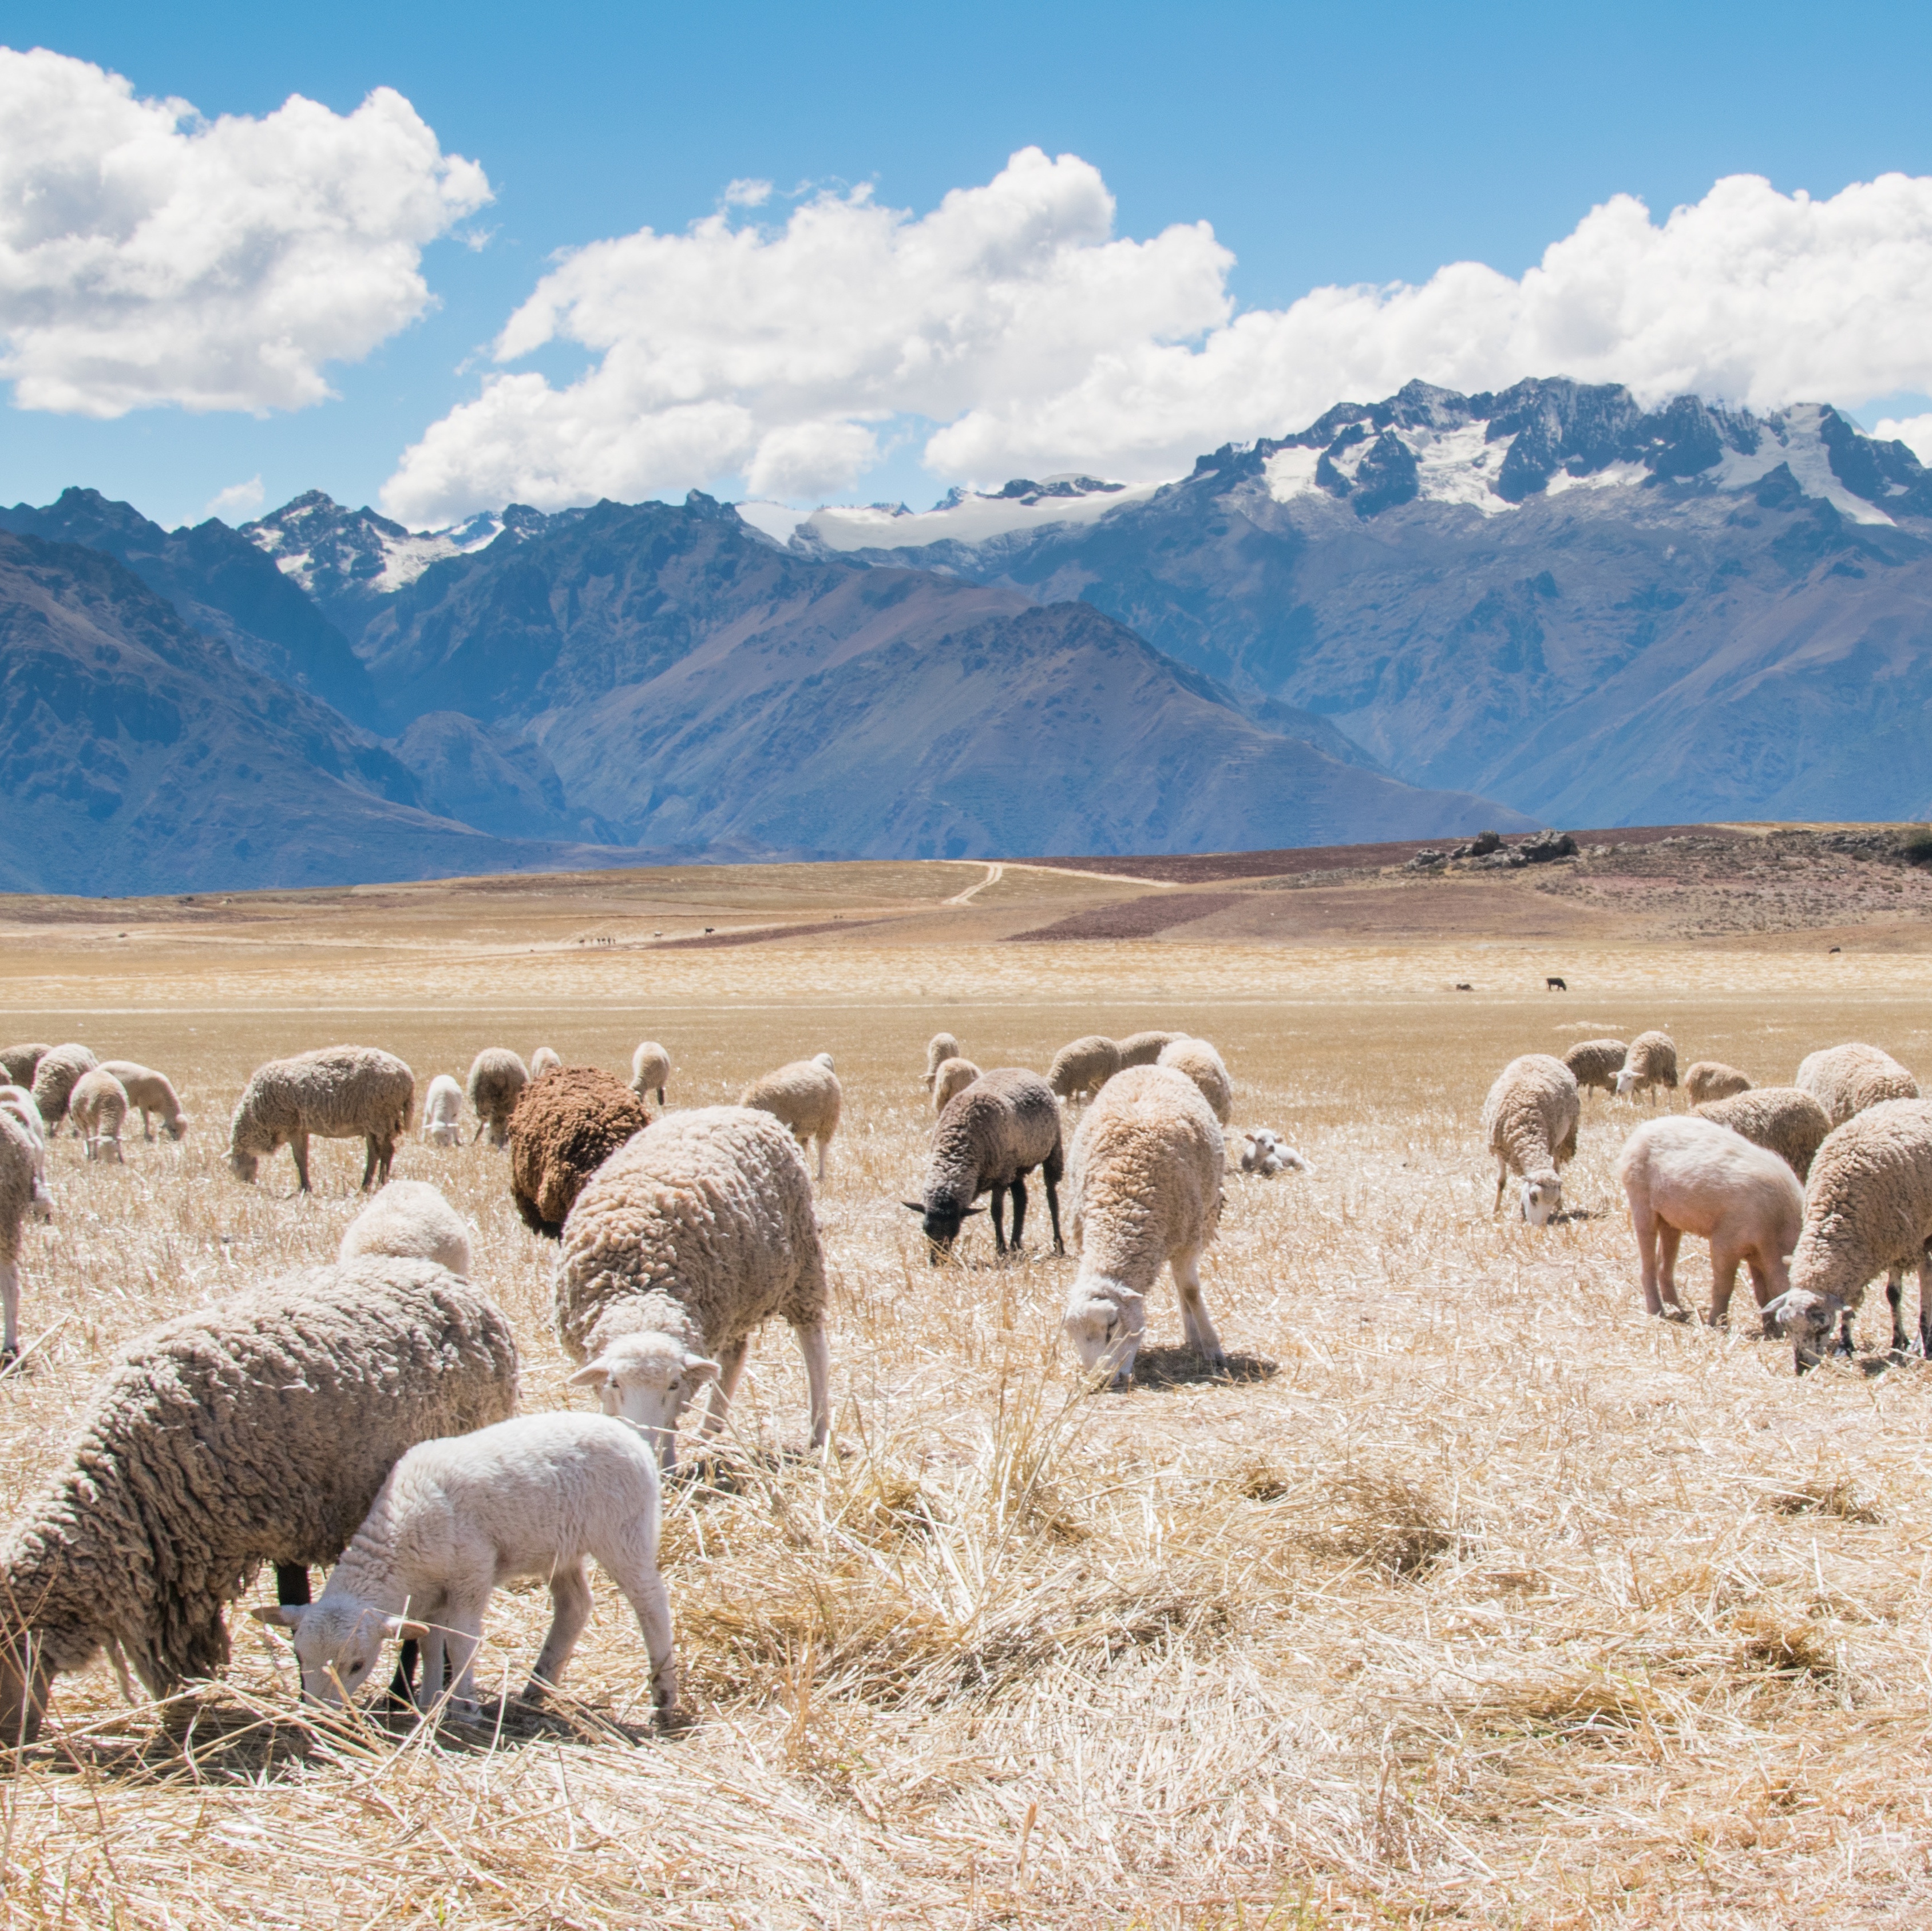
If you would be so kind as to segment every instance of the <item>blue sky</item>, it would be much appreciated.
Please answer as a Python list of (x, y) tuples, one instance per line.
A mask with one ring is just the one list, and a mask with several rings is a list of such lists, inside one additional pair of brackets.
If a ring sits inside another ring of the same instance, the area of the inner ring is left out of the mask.
[[(374, 87), (398, 89), (450, 154), (481, 163), (494, 199), (459, 226), (480, 247), (446, 237), (424, 247), (421, 268), (439, 306), (356, 361), (326, 367), (339, 399), (260, 413), (140, 406), (110, 420), (13, 406), (0, 421), (0, 498), (45, 501), (68, 482), (91, 483), (170, 522), (196, 519), (219, 490), (259, 475), (268, 505), (311, 486), (353, 502), (376, 499), (407, 445), (476, 395), (493, 368), (487, 347), (562, 250), (651, 228), (674, 235), (716, 210), (728, 182), (752, 177), (773, 184), (772, 197), (734, 219), (783, 223), (791, 190), (873, 185), (877, 202), (924, 217), (951, 190), (986, 185), (1028, 145), (1087, 162), (1115, 197), (1114, 233), (1142, 239), (1203, 220), (1234, 258), (1219, 284), (1241, 309), (1280, 310), (1322, 284), (1424, 283), (1444, 263), (1472, 259), (1516, 277), (1612, 195), (1638, 196), (1657, 220), (1738, 172), (1822, 199), (1888, 171), (1932, 174), (1924, 93), (1932, 13), (1869, 7), (1856, 17), (1797, 7), (1024, 6), (674, 8), (331, 6), (328, 10), (9, 4), (0, 16), (0, 42), (70, 55), (126, 76), (139, 96), (184, 96), (205, 115), (266, 115), (296, 93), (346, 116)], [(945, 482), (920, 453), (935, 422), (916, 405), (872, 412), (876, 454), (838, 488), (789, 493), (931, 500)], [(1024, 392), (979, 397), (1007, 430), (961, 439), (953, 474), (1033, 453), (1018, 418), (1085, 423)], [(1926, 408), (1910, 371), (1877, 395), (1861, 362), (1839, 395), (1868, 421)], [(556, 336), (514, 366), (566, 388), (598, 360), (594, 349)], [(452, 502), (502, 473), (465, 444), (455, 481), (418, 483), (408, 501)], [(817, 442), (778, 477), (836, 478)], [(669, 457), (622, 470), (677, 494)], [(704, 479), (736, 494), (744, 467)]]

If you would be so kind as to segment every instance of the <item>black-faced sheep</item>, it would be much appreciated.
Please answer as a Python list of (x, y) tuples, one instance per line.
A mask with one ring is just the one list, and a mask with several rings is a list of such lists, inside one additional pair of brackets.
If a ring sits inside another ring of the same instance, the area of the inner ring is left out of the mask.
[(1570, 1047), (1562, 1056), (1562, 1062), (1576, 1082), (1580, 1092), (1594, 1089), (1608, 1095), (1616, 1093), (1617, 1076), (1623, 1069), (1629, 1050), (1626, 1042), (1605, 1038), (1579, 1042)]
[(821, 1053), (812, 1060), (792, 1062), (756, 1078), (740, 1093), (739, 1105), (771, 1114), (791, 1129), (802, 1149), (817, 1141), (817, 1180), (824, 1182), (827, 1150), (840, 1121), (843, 1096), (830, 1054)]
[[(934, 1129), (922, 1201), (903, 1203), (920, 1216), (934, 1264), (954, 1245), (964, 1219), (980, 1210), (972, 1203), (990, 1191), (996, 1250), (1001, 1254), (1019, 1249), (1027, 1205), (1024, 1176), (1037, 1167), (1043, 1174), (1056, 1253), (1064, 1253), (1058, 1191), (1064, 1168), (1061, 1115), (1054, 1095), (1040, 1076), (1021, 1069), (995, 1069), (983, 1074), (948, 1103)], [(1013, 1201), (1011, 1243), (1001, 1225), (1007, 1193)]]
[(790, 1324), (807, 1367), (812, 1446), (822, 1447), (829, 1435), (830, 1410), (824, 1256), (805, 1165), (792, 1137), (775, 1116), (754, 1108), (715, 1106), (671, 1114), (638, 1136), (604, 1164), (580, 1195), (566, 1222), (554, 1284), (556, 1330), (580, 1368), (571, 1383), (596, 1389), (606, 1414), (620, 1415), (651, 1435), (666, 1470), (675, 1465), (675, 1433), (680, 1413), (714, 1377), (703, 1432), (716, 1432), (742, 1375), (751, 1335), (769, 1318)]
[(93, 1070), (98, 1063), (95, 1055), (86, 1046), (70, 1042), (52, 1048), (40, 1058), (34, 1073), (31, 1091), (51, 1139), (66, 1116), (72, 1089), (86, 1072)]
[(1883, 1101), (1918, 1098), (1918, 1083), (1907, 1069), (1880, 1049), (1863, 1043), (1851, 1043), (1812, 1053), (1802, 1063), (1793, 1084), (1817, 1100), (1834, 1129), (1864, 1109)]
[(1618, 1075), (1616, 1090), (1622, 1096), (1641, 1089), (1654, 1099), (1659, 1087), (1674, 1091), (1678, 1084), (1676, 1047), (1670, 1036), (1658, 1030), (1641, 1033), (1630, 1042), (1624, 1066)]
[(1233, 1101), (1232, 1082), (1225, 1065), (1216, 1049), (1205, 1039), (1185, 1036), (1163, 1048), (1156, 1063), (1180, 1071), (1197, 1086), (1220, 1126), (1226, 1126), (1232, 1118)]
[(631, 1087), (641, 1100), (654, 1090), (660, 1108), (665, 1105), (666, 1088), (673, 1065), (667, 1050), (658, 1042), (646, 1040), (640, 1042), (632, 1054)]
[(128, 1095), (119, 1081), (104, 1068), (98, 1067), (82, 1075), (75, 1083), (68, 1099), (69, 1117), (85, 1143), (86, 1159), (122, 1163), (122, 1130), (129, 1110)]
[(489, 1145), (500, 1147), (506, 1144), (508, 1120), (530, 1076), (520, 1057), (507, 1048), (485, 1048), (476, 1054), (469, 1072), (466, 1084), (467, 1099), (478, 1123), (475, 1138), (480, 1141), (487, 1135)]
[(1683, 1083), (1688, 1099), (1694, 1108), (1750, 1091), (1753, 1084), (1748, 1075), (1737, 1069), (1719, 1062), (1700, 1061), (1692, 1065), (1684, 1074)]
[(15, 1522), (0, 1552), (0, 1737), (29, 1742), (38, 1732), (51, 1681), (116, 1644), (154, 1696), (219, 1669), (229, 1654), (223, 1611), (262, 1563), (275, 1565), (286, 1593), (306, 1600), (306, 1567), (334, 1561), (347, 1544), (397, 1459), (418, 1441), (503, 1420), (514, 1408), (518, 1357), (508, 1322), (488, 1298), (441, 1269), (419, 1261), (369, 1260), (292, 1273), (153, 1327), (123, 1345), (93, 1391), (63, 1468)]
[(1090, 1098), (1121, 1069), (1120, 1048), (1112, 1039), (1096, 1035), (1084, 1036), (1060, 1048), (1053, 1057), (1046, 1081), (1052, 1094), (1070, 1102), (1077, 1099)]
[(509, 1121), (510, 1183), (513, 1201), (526, 1225), (544, 1238), (559, 1239), (572, 1206), (594, 1174), (620, 1147), (652, 1123), (641, 1101), (620, 1080), (599, 1067), (562, 1067), (526, 1086)]
[(1757, 1087), (1726, 1099), (1708, 1102), (1698, 1108), (1699, 1114), (1778, 1154), (1789, 1165), (1802, 1184), (1808, 1180), (1815, 1154), (1832, 1127), (1822, 1108), (1810, 1094), (1795, 1087)]
[(162, 1074), (136, 1063), (110, 1060), (104, 1063), (100, 1069), (114, 1076), (124, 1089), (130, 1109), (140, 1112), (145, 1139), (154, 1140), (154, 1120), (159, 1119), (163, 1132), (170, 1140), (179, 1140), (191, 1123), (182, 1111), (172, 1084)]
[(302, 1192), (311, 1191), (308, 1157), (310, 1138), (363, 1139), (367, 1150), (362, 1189), (367, 1190), (373, 1177), (387, 1183), (398, 1140), (406, 1131), (413, 1101), (414, 1078), (407, 1064), (394, 1054), (367, 1046), (338, 1045), (266, 1063), (253, 1074), (232, 1114), (229, 1163), (238, 1178), (253, 1183), (261, 1159), (286, 1144), (291, 1150)]
[(1504, 1187), (1512, 1173), (1522, 1179), (1521, 1207), (1524, 1219), (1532, 1225), (1544, 1225), (1562, 1207), (1562, 1186), (1558, 1169), (1574, 1156), (1581, 1099), (1574, 1079), (1561, 1061), (1547, 1054), (1528, 1054), (1510, 1062), (1492, 1087), (1483, 1108), (1482, 1129), (1488, 1149), (1499, 1161), (1495, 1211), (1500, 1211)]

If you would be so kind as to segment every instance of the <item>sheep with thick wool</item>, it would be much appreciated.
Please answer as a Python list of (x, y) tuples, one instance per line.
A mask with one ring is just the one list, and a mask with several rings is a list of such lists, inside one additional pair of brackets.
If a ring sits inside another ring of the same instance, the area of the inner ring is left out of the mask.
[(508, 1123), (512, 1198), (526, 1225), (543, 1238), (559, 1239), (572, 1207), (590, 1180), (612, 1154), (651, 1123), (651, 1115), (624, 1082), (599, 1067), (560, 1067), (526, 1087)]
[(541, 1045), (532, 1054), (528, 1063), (530, 1079), (534, 1081), (560, 1068), (564, 1063), (555, 1050), (548, 1045)]
[(283, 1600), (307, 1600), (307, 1567), (334, 1561), (364, 1519), (394, 1462), (418, 1442), (506, 1420), (514, 1407), (518, 1360), (508, 1321), (489, 1299), (442, 1269), (422, 1261), (367, 1258), (290, 1273), (152, 1327), (122, 1346), (94, 1389), (61, 1470), (16, 1519), (0, 1551), (0, 1738), (24, 1743), (38, 1735), (52, 1680), (116, 1646), (155, 1696), (218, 1670), (229, 1654), (223, 1611), (262, 1563), (274, 1565)]
[(30, 1090), (39, 1063), (53, 1048), (45, 1043), (30, 1042), (13, 1045), (0, 1050), (0, 1081)]
[(398, 1141), (406, 1132), (414, 1097), (414, 1078), (407, 1064), (395, 1055), (373, 1047), (344, 1044), (266, 1063), (254, 1071), (238, 1101), (232, 1118), (229, 1164), (239, 1179), (253, 1183), (261, 1159), (286, 1144), (290, 1147), (302, 1193), (311, 1191), (308, 1156), (310, 1138), (363, 1139), (367, 1155), (361, 1188), (366, 1192), (373, 1178), (387, 1183)]
[(472, 1719), (481, 1713), (473, 1666), (489, 1598), (495, 1587), (520, 1577), (544, 1581), (553, 1599), (553, 1621), (524, 1695), (533, 1698), (558, 1687), (592, 1608), (584, 1563), (593, 1557), (632, 1606), (648, 1648), (652, 1701), (662, 1720), (675, 1714), (676, 1675), (669, 1600), (657, 1563), (660, 1504), (658, 1469), (650, 1447), (627, 1423), (603, 1416), (554, 1413), (515, 1417), (464, 1435), (418, 1444), (396, 1462), (316, 1602), (254, 1611), (259, 1619), (292, 1630), (305, 1696), (324, 1705), (339, 1705), (368, 1681), (387, 1637), (420, 1639), (423, 1665), (418, 1702), (430, 1707), (440, 1693), (447, 1644), (452, 1714)]
[(1180, 1072), (1196, 1085), (1220, 1125), (1225, 1127), (1232, 1117), (1233, 1095), (1231, 1078), (1217, 1051), (1206, 1039), (1185, 1036), (1163, 1048), (1155, 1063)]
[(1919, 1296), (1918, 1336), (1921, 1353), (1932, 1353), (1932, 1102), (1915, 1099), (1884, 1100), (1858, 1111), (1829, 1135), (1817, 1151), (1806, 1192), (1804, 1225), (1791, 1261), (1790, 1290), (1766, 1309), (1766, 1326), (1792, 1333), (1799, 1372), (1810, 1364), (1810, 1348), (1838, 1326), (1839, 1351), (1852, 1352), (1851, 1323), (1870, 1281), (1886, 1275), (1894, 1352), (1904, 1354), (1909, 1344), (1902, 1315), (1903, 1273), (1908, 1266), (1916, 1272)]
[(980, 1077), (981, 1069), (969, 1060), (954, 1056), (943, 1062), (930, 1080), (935, 1114), (942, 1114), (951, 1099)]
[(1532, 1054), (1514, 1059), (1499, 1075), (1486, 1099), (1481, 1122), (1486, 1144), (1499, 1162), (1495, 1211), (1500, 1211), (1505, 1186), (1512, 1174), (1521, 1180), (1521, 1211), (1531, 1225), (1544, 1225), (1562, 1209), (1561, 1168), (1575, 1156), (1581, 1102), (1576, 1082), (1562, 1062), (1550, 1055)]
[(98, 1066), (82, 1075), (75, 1084), (68, 1099), (69, 1116), (84, 1142), (87, 1159), (122, 1163), (122, 1130), (129, 1110), (128, 1095), (119, 1081), (104, 1068)]
[(1180, 1304), (1184, 1343), (1216, 1366), (1225, 1357), (1202, 1292), (1199, 1258), (1218, 1227), (1226, 1151), (1220, 1123), (1196, 1084), (1174, 1068), (1157, 1065), (1129, 1069), (1106, 1083), (1075, 1133), (1068, 1165), (1072, 1227), (1080, 1247), (1080, 1263), (1061, 1324), (1088, 1371), (1104, 1372), (1117, 1387), (1130, 1379), (1145, 1329), (1145, 1301), (1164, 1264), (1171, 1268)]
[(11, 1111), (0, 1110), (0, 1362), (10, 1362), (18, 1357), (18, 1321), (20, 1285), (19, 1265), (24, 1223), (29, 1217), (44, 1222), (51, 1217), (51, 1203), (39, 1174), (39, 1150), (26, 1126)]
[(1701, 1061), (1694, 1063), (1684, 1075), (1683, 1083), (1688, 1099), (1694, 1108), (1746, 1093), (1752, 1089), (1753, 1083), (1749, 1076), (1738, 1069), (1720, 1062)]
[[(983, 1073), (948, 1102), (934, 1127), (922, 1201), (902, 1203), (920, 1216), (933, 1263), (952, 1247), (964, 1218), (981, 1210), (974, 1204), (981, 1194), (990, 1192), (996, 1250), (1001, 1254), (1019, 1249), (1027, 1207), (1025, 1175), (1039, 1168), (1044, 1180), (1056, 1253), (1064, 1253), (1058, 1195), (1064, 1160), (1060, 1109), (1053, 1093), (1038, 1075), (1020, 1069), (995, 1069)], [(1001, 1224), (1009, 1194), (1013, 1213), (1010, 1242)]]
[(962, 1057), (958, 1040), (950, 1033), (941, 1031), (932, 1036), (926, 1046), (926, 1064), (922, 1082), (929, 1093), (934, 1090), (938, 1073), (947, 1061)]
[(702, 1432), (718, 1429), (742, 1372), (752, 1334), (774, 1317), (790, 1324), (806, 1366), (812, 1445), (823, 1447), (831, 1424), (824, 1261), (808, 1179), (800, 1151), (782, 1121), (760, 1109), (719, 1105), (670, 1114), (638, 1135), (604, 1164), (579, 1196), (565, 1225), (554, 1288), (555, 1329), (578, 1368), (570, 1383), (596, 1390), (606, 1414), (621, 1416), (650, 1436), (665, 1471), (674, 1466), (678, 1418), (702, 1388), (710, 1386)]
[(1878, 1048), (1855, 1042), (1811, 1053), (1802, 1063), (1793, 1084), (1818, 1101), (1834, 1129), (1867, 1108), (1885, 1101), (1918, 1098), (1916, 1080), (1902, 1065)]
[(827, 1150), (840, 1121), (843, 1095), (830, 1053), (820, 1053), (811, 1060), (792, 1062), (758, 1077), (743, 1089), (738, 1105), (773, 1115), (791, 1130), (802, 1149), (817, 1142), (817, 1181), (824, 1182)]
[(1707, 1102), (1697, 1108), (1698, 1115), (1734, 1132), (1783, 1158), (1802, 1184), (1808, 1180), (1816, 1153), (1832, 1128), (1823, 1109), (1810, 1094), (1795, 1087), (1756, 1087), (1725, 1099)]
[(1166, 1048), (1189, 1036), (1180, 1032), (1148, 1030), (1132, 1034), (1117, 1042), (1121, 1069), (1157, 1063)]
[(666, 1089), (673, 1066), (668, 1051), (658, 1042), (646, 1040), (639, 1042), (632, 1056), (630, 1087), (641, 1100), (654, 1090), (660, 1108), (665, 1104)]
[(362, 1255), (429, 1261), (464, 1279), (472, 1268), (469, 1226), (434, 1185), (417, 1180), (395, 1178), (380, 1191), (345, 1231), (338, 1249), (338, 1261), (345, 1264)]
[(1788, 1264), (1804, 1219), (1804, 1193), (1788, 1165), (1778, 1155), (1706, 1118), (1694, 1116), (1661, 1118), (1642, 1123), (1630, 1135), (1619, 1155), (1616, 1174), (1625, 1192), (1639, 1251), (1642, 1289), (1648, 1313), (1688, 1318), (1676, 1291), (1675, 1268), (1680, 1240), (1687, 1232), (1709, 1240), (1713, 1283), (1709, 1321), (1714, 1327), (1725, 1324), (1739, 1264), (1747, 1265), (1760, 1309), (1790, 1288)]
[(98, 1063), (96, 1056), (86, 1046), (72, 1042), (50, 1048), (37, 1063), (30, 1090), (51, 1138), (66, 1117), (73, 1088), (86, 1073), (94, 1069)]
[(1594, 1089), (1610, 1096), (1617, 1090), (1617, 1078), (1624, 1067), (1629, 1050), (1627, 1042), (1608, 1037), (1579, 1042), (1570, 1046), (1562, 1057), (1562, 1061), (1576, 1082), (1580, 1092)]
[(1047, 1077), (1047, 1084), (1054, 1096), (1069, 1102), (1083, 1098), (1089, 1099), (1121, 1069), (1120, 1048), (1114, 1041), (1101, 1035), (1084, 1036), (1063, 1046), (1054, 1054)]
[(45, 1159), (48, 1135), (28, 1090), (16, 1085), (0, 1085), (0, 1112), (5, 1112), (24, 1130), (34, 1150), (35, 1182), (44, 1187), (46, 1177)]
[(463, 1111), (465, 1102), (463, 1087), (452, 1075), (435, 1075), (425, 1093), (418, 1131), (425, 1144), (448, 1148), (460, 1145)]
[(1674, 1091), (1678, 1085), (1676, 1050), (1670, 1036), (1659, 1030), (1640, 1033), (1630, 1044), (1624, 1065), (1618, 1075), (1616, 1089), (1618, 1096), (1626, 1096), (1641, 1090), (1654, 1099), (1659, 1087)]
[(154, 1121), (158, 1118), (164, 1136), (171, 1140), (179, 1140), (191, 1123), (182, 1110), (172, 1083), (160, 1073), (137, 1063), (108, 1060), (99, 1069), (118, 1079), (127, 1095), (130, 1110), (141, 1113), (144, 1139), (154, 1140)]
[(478, 1122), (475, 1138), (499, 1148), (506, 1143), (508, 1120), (530, 1076), (521, 1058), (508, 1048), (487, 1048), (477, 1052), (466, 1078), (466, 1097)]

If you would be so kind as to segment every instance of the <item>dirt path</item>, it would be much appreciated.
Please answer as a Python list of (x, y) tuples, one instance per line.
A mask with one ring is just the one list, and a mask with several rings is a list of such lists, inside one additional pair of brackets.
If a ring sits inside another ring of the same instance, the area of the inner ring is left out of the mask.
[(970, 901), (977, 893), (998, 881), (1004, 876), (1005, 868), (1004, 863), (988, 862), (986, 874), (982, 878), (960, 893), (943, 902), (951, 906), (963, 905)]
[[(1070, 866), (1012, 862), (1015, 869), (1045, 872), (1058, 875), (1096, 879), (1109, 883), (1152, 886), (1161, 889), (1173, 889), (1178, 881), (1139, 877), (1124, 874), (1078, 869)], [(976, 891), (992, 881), (989, 878), (973, 889)], [(1003, 873), (1004, 865), (995, 868)]]

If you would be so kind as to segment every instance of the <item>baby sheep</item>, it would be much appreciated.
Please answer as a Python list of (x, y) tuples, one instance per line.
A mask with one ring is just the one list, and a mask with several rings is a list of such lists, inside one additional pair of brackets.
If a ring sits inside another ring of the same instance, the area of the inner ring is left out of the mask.
[(661, 1108), (665, 1104), (666, 1087), (672, 1068), (670, 1058), (666, 1049), (656, 1041), (641, 1041), (634, 1051), (630, 1084), (632, 1090), (641, 1101), (653, 1090)]
[(305, 1696), (321, 1704), (339, 1706), (369, 1680), (386, 1638), (416, 1639), (423, 1645), (419, 1702), (432, 1706), (441, 1693), (446, 1645), (452, 1672), (451, 1711), (470, 1719), (481, 1714), (473, 1666), (489, 1598), (495, 1587), (516, 1578), (539, 1577), (549, 1584), (554, 1615), (525, 1696), (557, 1687), (592, 1610), (584, 1561), (593, 1557), (632, 1606), (650, 1656), (652, 1698), (662, 1722), (674, 1715), (677, 1691), (669, 1599), (657, 1564), (660, 1501), (656, 1460), (647, 1442), (624, 1421), (604, 1416), (552, 1412), (512, 1419), (469, 1434), (420, 1444), (397, 1462), (316, 1603), (256, 1609), (258, 1619), (292, 1630)]
[(1760, 1309), (1789, 1289), (1789, 1263), (1804, 1221), (1804, 1195), (1790, 1168), (1780, 1156), (1706, 1119), (1694, 1117), (1660, 1118), (1640, 1125), (1624, 1144), (1616, 1171), (1627, 1196), (1639, 1250), (1643, 1296), (1648, 1313), (1688, 1318), (1676, 1293), (1675, 1267), (1681, 1236), (1688, 1232), (1709, 1240), (1713, 1278), (1710, 1324), (1724, 1326), (1740, 1261), (1748, 1265)]
[(428, 1144), (452, 1148), (461, 1144), (461, 1126), (464, 1097), (463, 1088), (451, 1074), (439, 1074), (433, 1078), (424, 1098), (420, 1129), (423, 1140)]
[(1311, 1175), (1315, 1170), (1306, 1157), (1291, 1147), (1270, 1129), (1247, 1129), (1242, 1136), (1246, 1144), (1240, 1160), (1240, 1171), (1269, 1177), (1286, 1170)]

